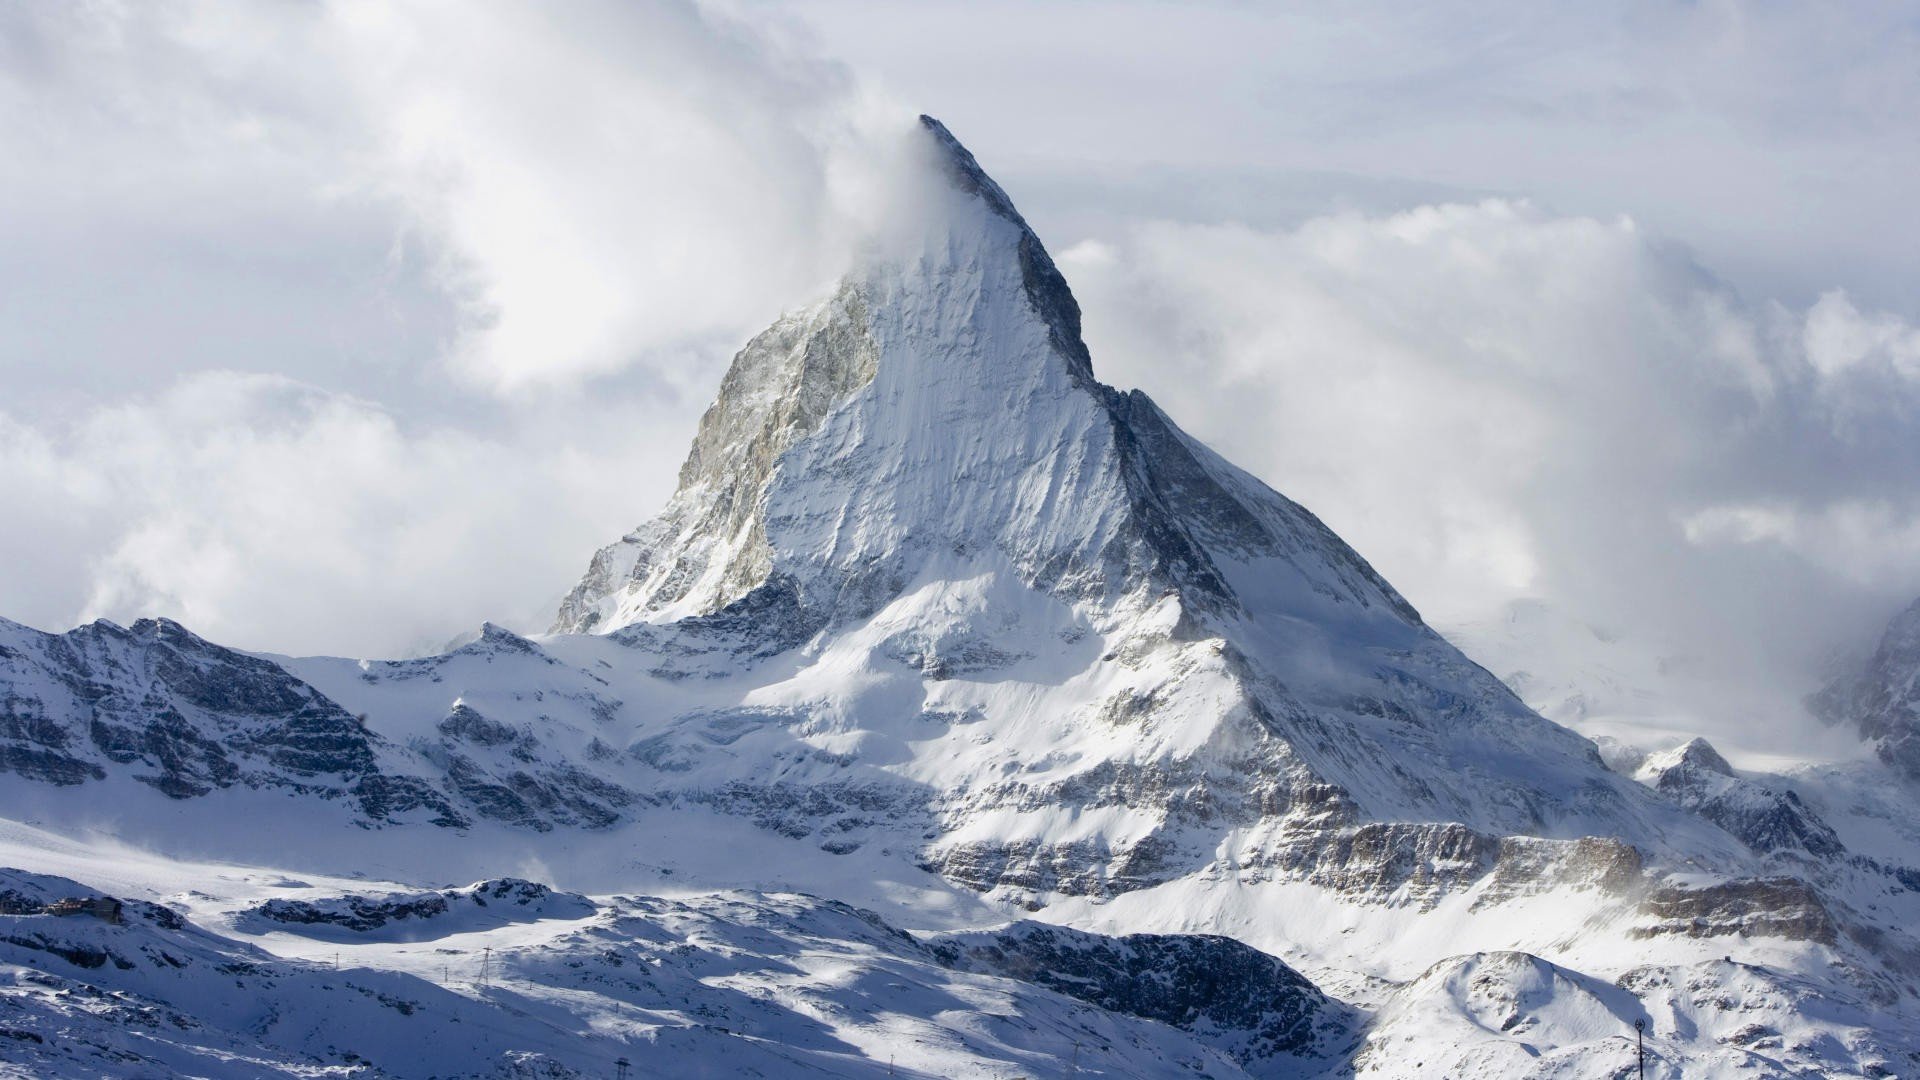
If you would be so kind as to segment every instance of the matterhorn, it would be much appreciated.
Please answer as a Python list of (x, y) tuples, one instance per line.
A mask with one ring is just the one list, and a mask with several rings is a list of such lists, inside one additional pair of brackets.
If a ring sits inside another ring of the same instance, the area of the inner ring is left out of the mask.
[(1540, 715), (1426, 624), (1411, 604), (1314, 515), (1189, 437), (1145, 395), (1102, 385), (1069, 284), (1012, 201), (943, 125), (924, 116), (911, 135), (923, 187), (909, 225), (887, 231), (828, 294), (777, 321), (740, 350), (702, 421), (665, 510), (596, 554), (542, 636), (490, 627), (446, 655), (395, 661), (277, 657), (216, 645), (165, 619), (48, 634), (0, 621), (0, 862), (0, 1075), (390, 1076), (1573, 1077), (1897, 1076), (1920, 1072), (1920, 800), (1879, 762), (1780, 774), (1739, 772), (1703, 740), (1622, 762)]

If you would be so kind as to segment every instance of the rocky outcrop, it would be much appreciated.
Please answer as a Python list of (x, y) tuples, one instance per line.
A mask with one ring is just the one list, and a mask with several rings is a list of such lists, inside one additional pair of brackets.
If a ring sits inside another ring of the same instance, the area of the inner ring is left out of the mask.
[(0, 729), (6, 741), (0, 765), (29, 779), (71, 784), (103, 779), (109, 771), (126, 775), (174, 799), (189, 799), (228, 787), (283, 788), (324, 798), (349, 800), (370, 821), (393, 821), (411, 817), (455, 825), (463, 820), (442, 792), (422, 777), (392, 774), (381, 766), (382, 739), (348, 711), (272, 662), (207, 642), (169, 620), (142, 620), (127, 629), (103, 620), (57, 636), (0, 621)]
[(1639, 911), (1650, 920), (1632, 930), (1637, 937), (1670, 934), (1707, 938), (1732, 935), (1757, 935), (1834, 945), (1840, 937), (1836, 920), (1819, 893), (1805, 881), (1797, 878), (1735, 880), (1699, 886), (1673, 885), (1655, 889), (1643, 902)]
[(450, 934), (474, 928), (477, 923), (519, 922), (540, 919), (575, 919), (594, 914), (596, 904), (580, 894), (558, 892), (543, 884), (512, 877), (481, 882), (466, 888), (412, 893), (351, 894), (313, 899), (271, 899), (245, 909), (237, 915), (238, 924), (258, 932), (275, 929), (311, 934), (315, 931), (344, 931), (362, 935), (392, 929), (421, 933)]
[(1860, 669), (1840, 675), (1808, 700), (1809, 709), (1828, 722), (1853, 727), (1871, 744), (1882, 761), (1911, 780), (1920, 781), (1920, 599), (1890, 620), (1873, 654)]
[(657, 519), (595, 555), (584, 578), (564, 600), (553, 628), (555, 632), (591, 632), (671, 612), (691, 616), (721, 610), (766, 583), (773, 564), (765, 527), (764, 490), (784, 450), (818, 429), (826, 414), (873, 377), (877, 357), (867, 329), (866, 302), (860, 289), (849, 283), (821, 308), (781, 319), (737, 353), (714, 404), (704, 413), (668, 509)]
[(1331, 998), (1279, 960), (1229, 938), (1209, 935), (1135, 935), (1108, 937), (1040, 923), (1021, 922), (996, 932), (943, 935), (930, 939), (935, 955), (952, 967), (1026, 981), (1112, 1011), (1160, 1022), (1198, 1035), (1261, 1074), (1286, 1068), (1315, 1068), (1347, 1051), (1357, 1036), (1358, 1014)]
[(497, 747), (515, 743), (521, 739), (523, 733), (518, 728), (491, 720), (463, 702), (457, 702), (445, 717), (435, 727), (447, 740), (471, 743), (484, 747)]
[[(209, 643), (168, 620), (142, 620), (129, 629), (102, 621), (56, 636), (0, 620), (0, 768), (27, 779), (66, 787), (124, 776), (174, 799), (191, 800), (224, 790), (282, 791), (343, 803), (366, 825), (424, 823), (457, 829), (485, 819), (543, 831), (558, 825), (597, 828), (618, 822), (639, 796), (587, 767), (552, 752), (529, 726), (498, 721), (457, 699), (433, 728), (435, 739), (394, 740), (277, 662)], [(554, 665), (527, 640), (489, 626), (475, 642), (450, 655), (461, 661), (512, 666), (520, 679)], [(374, 666), (357, 673), (356, 686), (439, 681), (439, 660)], [(614, 707), (583, 690), (578, 697), (591, 716), (608, 717)]]

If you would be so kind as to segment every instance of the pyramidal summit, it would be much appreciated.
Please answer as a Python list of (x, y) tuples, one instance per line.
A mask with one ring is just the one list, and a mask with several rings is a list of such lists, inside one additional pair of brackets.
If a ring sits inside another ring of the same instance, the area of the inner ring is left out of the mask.
[(492, 627), (446, 655), (395, 661), (273, 656), (215, 644), (166, 619), (48, 633), (0, 620), (0, 926), (0, 1076), (645, 1076), (1588, 1077), (1893, 1076), (1920, 1072), (1920, 801), (1873, 760), (1795, 775), (1739, 772), (1702, 740), (1630, 762), (1543, 718), (1426, 624), (1410, 603), (1313, 514), (1194, 440), (1144, 394), (1101, 384), (1070, 286), (1012, 200), (942, 124), (923, 116), (913, 133), (927, 187), (913, 226), (877, 245), (825, 296), (780, 318), (737, 353), (660, 514), (595, 553), (543, 636)]

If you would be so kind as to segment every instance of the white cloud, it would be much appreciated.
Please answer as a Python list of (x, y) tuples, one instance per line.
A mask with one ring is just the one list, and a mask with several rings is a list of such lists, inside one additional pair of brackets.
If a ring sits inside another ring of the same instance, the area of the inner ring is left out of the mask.
[(1893, 314), (1865, 315), (1858, 310), (1843, 289), (1824, 292), (1805, 317), (1803, 345), (1808, 362), (1823, 376), (1835, 376), (1865, 363), (1883, 364), (1907, 379), (1920, 378), (1920, 331)]
[(213, 639), (280, 651), (394, 654), (435, 647), (486, 619), (538, 629), (592, 550), (632, 525), (634, 490), (672, 473), (690, 424), (659, 432), (623, 422), (633, 403), (615, 400), (525, 419), (514, 432), (491, 438), (451, 429), (411, 430), (378, 405), (273, 376), (210, 371), (185, 378), (161, 394), (100, 407), (52, 434), (0, 419), (0, 501), (10, 508), (9, 573), (0, 583), (9, 612), (57, 610), (124, 622), (146, 615), (171, 615)]
[(1777, 547), (1835, 579), (1883, 595), (1903, 596), (1913, 591), (1916, 561), (1920, 559), (1920, 499), (1880, 497), (1876, 498), (1845, 498), (1827, 501), (1715, 504), (1683, 517), (1679, 524), (1688, 542), (1709, 549), (1730, 545), (1761, 545)]
[(1069, 226), (1076, 240), (1097, 230), (1082, 208), (1119, 197), (1153, 216), (1284, 225), (1346, 205), (1385, 209), (1434, 199), (1523, 194), (1564, 212), (1605, 217), (1625, 211), (1653, 232), (1683, 239), (1744, 292), (1807, 304), (1823, 289), (1842, 285), (1869, 304), (1920, 316), (1920, 216), (1911, 213), (1911, 179), (1920, 164), (1920, 25), (1908, 0), (1851, 3), (1640, 0), (1610, 4), (1353, 0), (1343, 3), (1116, 0), (1099, 5), (1041, 0), (808, 0), (739, 0), (771, 14), (793, 11), (814, 27), (823, 46), (968, 133), (1046, 236)]
[(1920, 495), (1910, 483), (1920, 446), (1920, 383), (1899, 358), (1915, 329), (1893, 315), (1860, 313), (1836, 293), (1803, 312), (1747, 304), (1682, 251), (1648, 236), (1631, 221), (1558, 216), (1521, 201), (1494, 200), (1375, 216), (1341, 213), (1284, 230), (1154, 223), (1064, 253), (1062, 260), (1086, 308), (1096, 367), (1106, 379), (1144, 387), (1192, 430), (1320, 514), (1440, 624), (1471, 619), (1508, 600), (1538, 595), (1671, 648), (1708, 652), (1722, 672), (1795, 679), (1840, 636), (1868, 632), (1888, 599), (1920, 590)]
[(469, 319), (454, 357), (462, 372), (499, 391), (614, 372), (647, 358), (647, 352), (731, 339), (772, 319), (782, 306), (825, 287), (841, 272), (863, 222), (864, 200), (911, 114), (863, 95), (843, 69), (792, 52), (685, 2), (635, 4), (579, 0), (558, 7), (499, 5), (477, 19), (471, 5), (447, 2), (400, 6), (343, 0), (330, 8), (341, 71), (377, 142), (371, 180), (403, 203), (444, 246)]
[[(0, 133), (10, 148), (0, 167), (0, 204), (35, 209), (0, 223), (0, 285), (49, 296), (53, 307), (0, 327), (0, 372), (55, 350), (82, 354), (85, 367), (136, 367), (131, 350), (171, 374), (211, 366), (300, 372), (332, 382), (344, 369), (383, 395), (417, 393), (402, 374), (353, 370), (445, 361), (469, 385), (504, 396), (636, 369), (672, 381), (690, 349), (716, 354), (835, 278), (897, 166), (896, 153), (914, 114), (867, 91), (844, 69), (686, 0), (577, 0), (545, 5), (339, 0), (290, 8), (179, 0), (154, 4), (43, 5), (0, 13)], [(280, 319), (280, 341), (264, 327), (229, 345), (232, 328)], [(85, 376), (36, 370), (54, 383)]]

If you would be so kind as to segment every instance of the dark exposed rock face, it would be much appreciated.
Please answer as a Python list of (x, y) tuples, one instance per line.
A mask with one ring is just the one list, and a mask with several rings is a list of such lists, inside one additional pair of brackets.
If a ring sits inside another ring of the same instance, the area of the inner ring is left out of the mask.
[(1289, 1059), (1320, 1060), (1345, 1047), (1353, 1038), (1356, 1016), (1279, 960), (1230, 938), (1208, 935), (1135, 935), (1108, 937), (1040, 923), (1020, 922), (998, 932), (945, 935), (931, 941), (936, 955), (949, 966), (1024, 980), (1113, 1011), (1150, 1019), (1202, 1035), (1244, 1065)]
[(1847, 725), (1858, 730), (1862, 738), (1871, 742), (1881, 760), (1910, 779), (1920, 782), (1920, 599), (1891, 620), (1872, 655), (1861, 670), (1838, 677), (1808, 700), (1809, 709), (1830, 723)]
[[(543, 831), (557, 825), (605, 827), (636, 801), (633, 793), (568, 761), (551, 762), (532, 731), (493, 719), (458, 701), (437, 725), (440, 744), (397, 746), (333, 700), (273, 661), (213, 645), (168, 620), (143, 620), (127, 629), (103, 621), (56, 636), (0, 621), (0, 769), (30, 780), (68, 786), (125, 774), (174, 799), (193, 799), (228, 788), (275, 789), (347, 802), (368, 825), (419, 821), (464, 828), (480, 817)], [(551, 663), (532, 643), (492, 626), (457, 654), (469, 660)], [(407, 662), (380, 667), (390, 678), (437, 677), (432, 663)], [(595, 701), (595, 716), (614, 706)]]
[(1806, 882), (1795, 877), (1739, 880), (1698, 887), (1667, 886), (1654, 890), (1642, 903), (1641, 911), (1656, 921), (1633, 930), (1634, 935), (1679, 934), (1692, 937), (1714, 937), (1737, 934), (1768, 936), (1833, 945), (1839, 938), (1835, 919), (1818, 893)]
[(28, 778), (67, 784), (103, 779), (109, 769), (123, 772), (173, 798), (192, 798), (231, 786), (276, 787), (352, 801), (369, 820), (386, 821), (418, 810), (447, 824), (461, 820), (444, 796), (416, 778), (387, 775), (379, 765), (378, 740), (355, 716), (270, 661), (214, 645), (167, 620), (141, 620), (128, 629), (100, 621), (56, 637), (7, 624), (6, 644), (0, 646), (0, 767)]
[(461, 740), (483, 746), (490, 747), (506, 745), (515, 741), (520, 735), (519, 730), (509, 725), (492, 721), (464, 703), (458, 703), (437, 725), (437, 730), (449, 739)]
[(540, 768), (487, 771), (468, 757), (455, 756), (447, 764), (447, 783), (454, 792), (483, 817), (544, 832), (558, 824), (598, 828), (618, 822), (621, 810), (636, 801), (633, 795), (622, 788), (578, 768), (563, 764)]
[(375, 897), (352, 895), (321, 903), (296, 900), (273, 899), (256, 906), (246, 913), (266, 922), (296, 926), (328, 925), (355, 931), (368, 931), (383, 927), (393, 922), (412, 919), (423, 920), (446, 914), (448, 907), (446, 897), (433, 893), (405, 897)]
[[(1428, 910), (1450, 895), (1485, 885), (1477, 906), (1555, 890), (1590, 889), (1621, 896), (1642, 881), (1642, 857), (1632, 845), (1601, 837), (1569, 841), (1487, 835), (1456, 824), (1369, 823), (1343, 829), (1305, 824), (1245, 854), (1234, 872), (1241, 881), (1301, 880), (1357, 902), (1413, 904)], [(1149, 836), (1119, 851), (1089, 843), (1047, 844), (1034, 841), (974, 842), (943, 847), (925, 863), (927, 868), (980, 891), (1010, 890), (1017, 894), (1058, 894), (1108, 897), (1161, 884), (1195, 871), (1196, 865), (1164, 837)]]
[(512, 877), (484, 881), (467, 888), (404, 894), (351, 894), (314, 900), (272, 899), (241, 912), (242, 923), (272, 924), (281, 928), (329, 928), (357, 933), (369, 933), (402, 924), (414, 927), (458, 913), (471, 915), (483, 912), (495, 921), (524, 921), (542, 918), (577, 918), (593, 913), (595, 906), (589, 899), (574, 893), (557, 892), (546, 885)]
[(471, 824), (469, 818), (451, 806), (445, 793), (430, 780), (417, 776), (374, 773), (357, 778), (351, 789), (352, 796), (369, 819), (377, 822), (394, 821), (417, 815), (423, 816), (435, 826), (458, 828)]
[[(1054, 894), (1108, 897), (1162, 883), (1173, 876), (1163, 857), (1163, 847), (1149, 838), (1118, 850), (1092, 841), (1051, 843), (1031, 839), (966, 842), (947, 846), (923, 862), (922, 867), (978, 891), (1005, 889), (1032, 896)], [(1027, 901), (1030, 908), (1039, 906), (1037, 901)]]

